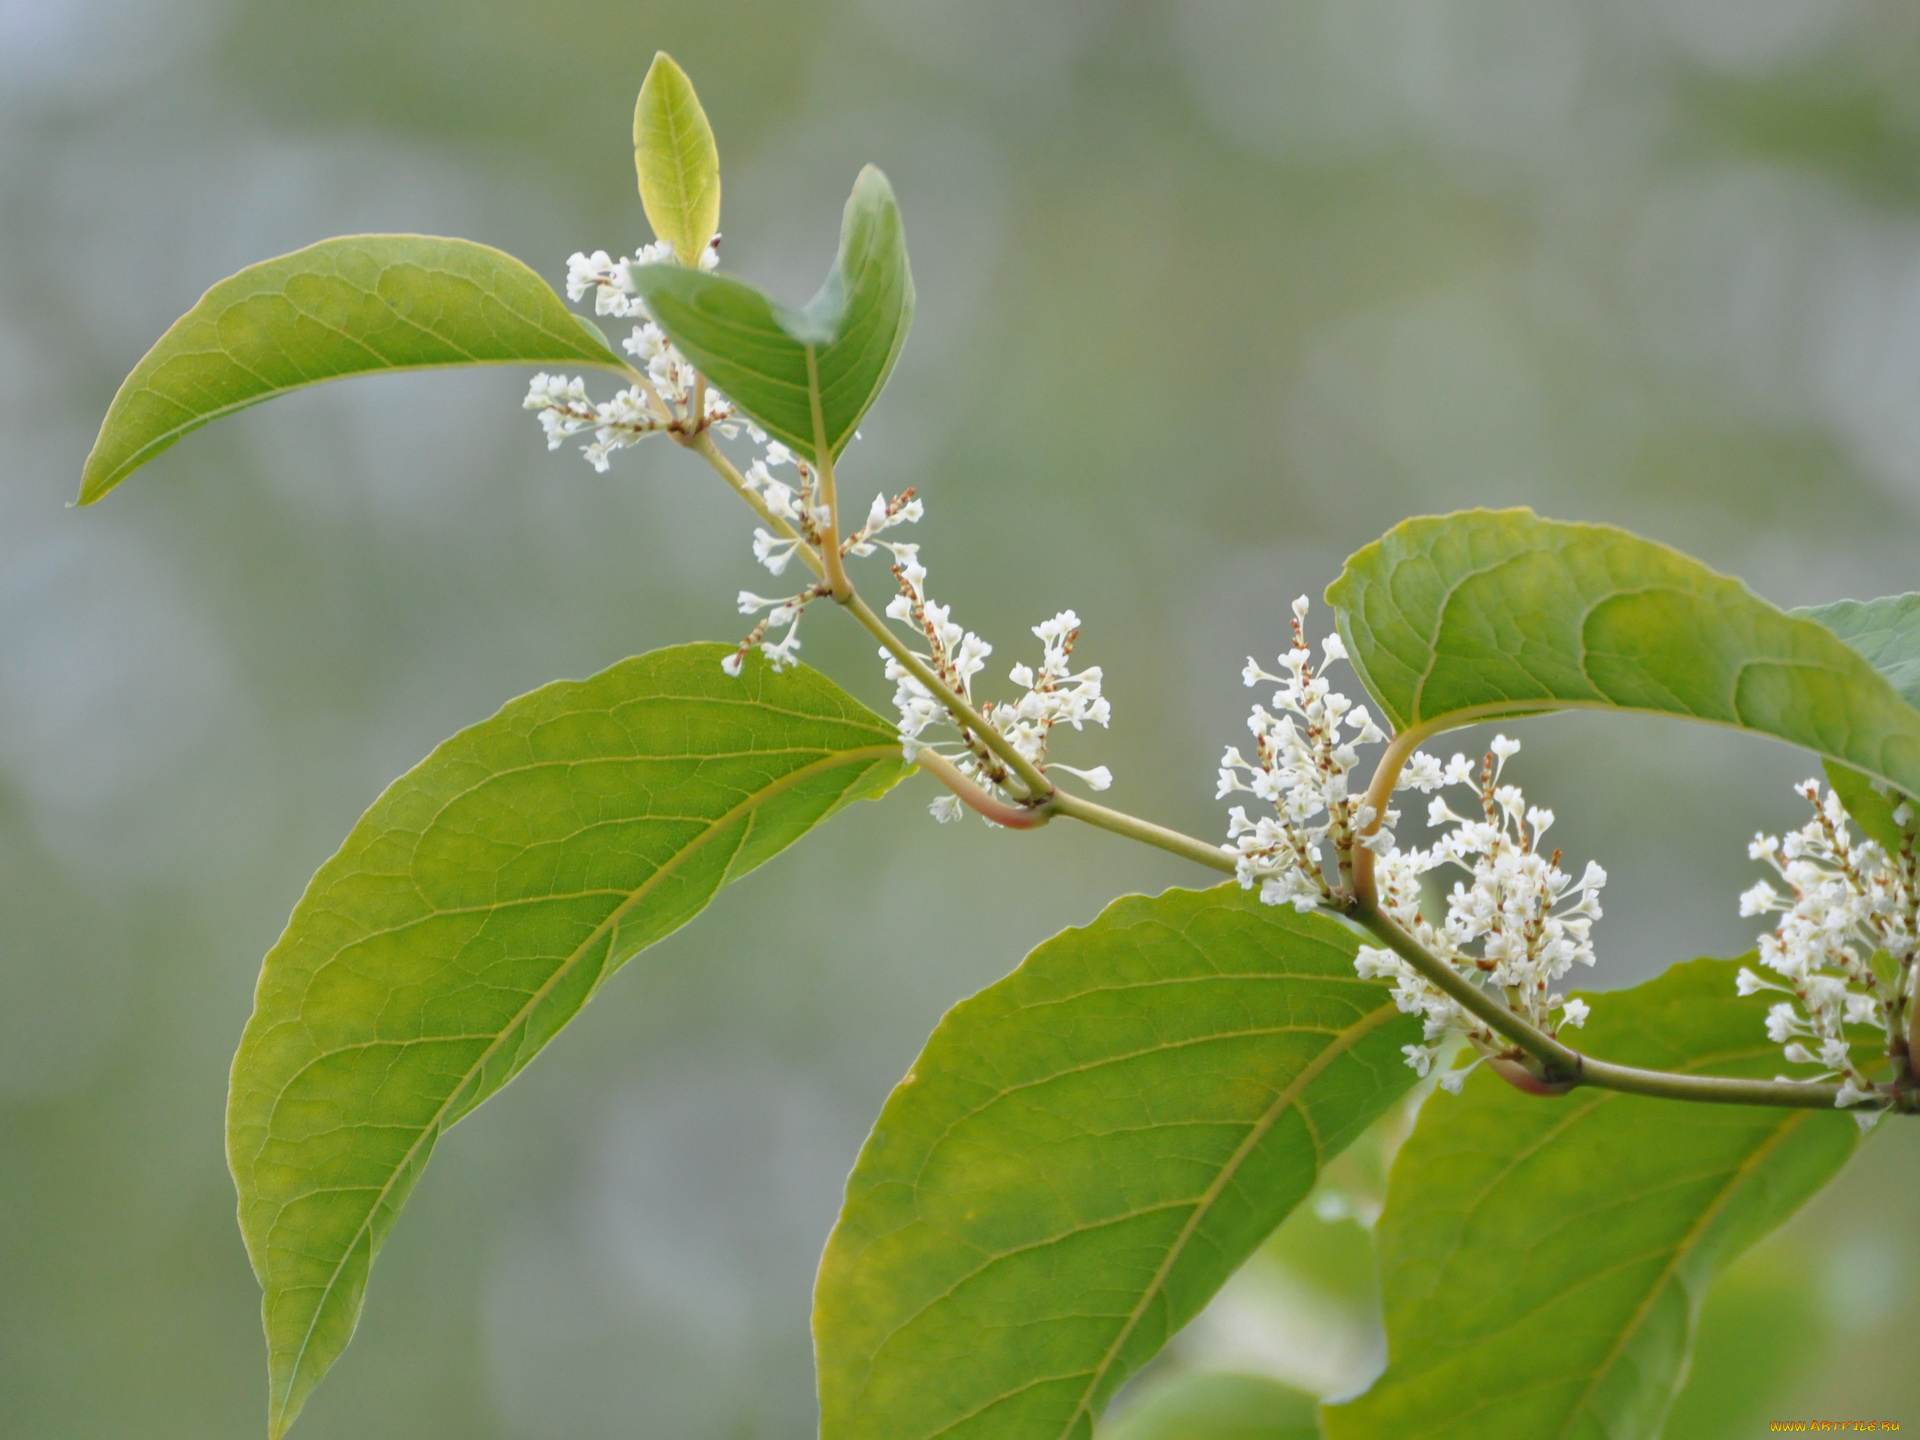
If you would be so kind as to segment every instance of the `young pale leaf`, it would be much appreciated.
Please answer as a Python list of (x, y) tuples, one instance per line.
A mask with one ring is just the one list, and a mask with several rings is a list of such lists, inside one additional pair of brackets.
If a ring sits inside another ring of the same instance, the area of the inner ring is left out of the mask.
[[(1821, 623), (1861, 654), (1911, 704), (1920, 705), (1920, 594), (1908, 594), (1861, 602), (1849, 600), (1790, 612)], [(1829, 782), (1861, 829), (1893, 853), (1902, 845), (1901, 829), (1892, 817), (1892, 801), (1873, 789), (1866, 775), (1829, 760), (1825, 767)]]
[(1327, 593), (1356, 669), (1396, 730), (1439, 730), (1476, 721), (1577, 707), (1604, 707), (1689, 717), (1764, 732), (1920, 794), (1920, 713), (1825, 625), (1778, 610), (1738, 583), (1671, 549), (1611, 527), (1546, 521), (1525, 510), (1467, 512), (1409, 520), (1355, 554)]
[(247, 268), (215, 285), (147, 353), (117, 391), (84, 468), (79, 504), (90, 504), (183, 436), (216, 418), (309, 384), (374, 372), (482, 364), (576, 365), (625, 371), (626, 367), (594, 326), (574, 315), (531, 269), (502, 251), (464, 240), (412, 235), (338, 237)]
[(684, 265), (695, 266), (719, 227), (721, 191), (717, 150), (709, 121), (685, 72), (663, 51), (656, 54), (640, 89), (634, 117), (634, 148), (640, 195), (647, 218), (657, 237), (672, 242), (676, 258)]
[(1355, 936), (1336, 921), (1264, 904), (1230, 886), (1118, 900), (1087, 928), (1069, 930), (1040, 946), (1015, 973), (949, 1012), (888, 1102), (860, 1156), (818, 1277), (814, 1319), (824, 1440), (1086, 1440), (1112, 1392), (1186, 1322), (1311, 1189), (1320, 1168), (1415, 1083), (1399, 1049), (1419, 1037), (1418, 1021), (1397, 1011), (1385, 986), (1354, 974)]
[[(1784, 1220), (1837, 1173), (1858, 1143), (1853, 1119), (1837, 1112), (1691, 1104), (1584, 1089), (1554, 1101), (1525, 1096), (1482, 1068), (1458, 1097), (1435, 1094), (1396, 1163), (1377, 1235), (1391, 1363), (1363, 1397), (1323, 1413), (1331, 1440), (1478, 1440), (1500, 1435), (1562, 1440), (1653, 1440), (1683, 1379), (1701, 1300), (1715, 1277), (1741, 1252)], [(1619, 1061), (1691, 1073), (1770, 1077), (1780, 1069), (1779, 1049), (1765, 1037), (1766, 999), (1735, 993), (1736, 961), (1694, 961), (1632, 990), (1596, 995), (1584, 1043), (1592, 1053)]]
[(1226, 1372), (1199, 1372), (1179, 1375), (1128, 1405), (1121, 1417), (1098, 1428), (1098, 1440), (1321, 1440), (1314, 1398), (1268, 1377)]
[(630, 659), (587, 681), (547, 685), (445, 743), (383, 794), (313, 880), (265, 964), (232, 1075), (227, 1140), (245, 1240), (265, 1293), (272, 1433), (280, 1436), (352, 1334), (371, 1263), (441, 1133), (512, 1078), (626, 959), (694, 917), (723, 884), (749, 871), (849, 802), (882, 794), (905, 772), (895, 728), (812, 670), (776, 674), (756, 660), (739, 680), (720, 671), (725, 646), (689, 644)]
[(845, 208), (838, 258), (824, 285), (800, 310), (780, 304), (741, 280), (675, 265), (634, 266), (631, 276), (658, 324), (704, 375), (775, 437), (803, 454), (838, 456), (882, 389), (904, 343), (915, 303), (899, 210), (885, 175), (870, 165), (861, 172)]

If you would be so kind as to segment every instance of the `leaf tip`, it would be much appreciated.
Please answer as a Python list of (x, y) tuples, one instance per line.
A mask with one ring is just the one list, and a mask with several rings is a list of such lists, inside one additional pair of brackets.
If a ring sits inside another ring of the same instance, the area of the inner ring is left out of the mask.
[(108, 493), (124, 478), (124, 473), (117, 473), (114, 468), (97, 463), (97, 455), (90, 455), (83, 469), (79, 494), (69, 508), (83, 508), (91, 506)]
[(646, 84), (653, 80), (657, 72), (664, 72), (686, 79), (684, 71), (665, 49), (656, 50), (643, 83), (643, 91)]
[(856, 178), (853, 193), (855, 197), (870, 197), (891, 206), (897, 206), (897, 200), (889, 179), (881, 168), (870, 162), (863, 166)]

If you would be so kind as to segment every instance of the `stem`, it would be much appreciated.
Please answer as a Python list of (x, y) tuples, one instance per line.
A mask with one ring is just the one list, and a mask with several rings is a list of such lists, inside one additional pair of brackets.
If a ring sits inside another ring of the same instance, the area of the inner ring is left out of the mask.
[(672, 427), (676, 419), (675, 413), (660, 394), (648, 375), (633, 366), (629, 365), (625, 367), (627, 374), (632, 378), (636, 386), (642, 390), (648, 399), (658, 420), (664, 425)]
[[(1008, 804), (967, 779), (945, 756), (924, 748), (914, 760), (980, 815), (1008, 829), (1034, 829), (1057, 813), (1176, 855), (1217, 872), (1235, 873), (1236, 861), (1226, 848), (1054, 788), (1052, 782), (924, 662), (853, 589), (840, 562), (831, 464), (821, 443), (821, 479), (835, 538), (823, 559), (788, 523), (775, 516), (703, 430), (681, 442), (701, 455), (775, 532), (796, 541), (797, 552), (815, 574), (844, 586), (834, 597), (910, 673), (1020, 778), (1030, 797), (1025, 804)], [(1585, 1086), (1666, 1099), (1793, 1108), (1835, 1108), (1838, 1083), (1740, 1079), (1651, 1070), (1589, 1058), (1527, 1022), (1424, 948), (1377, 907), (1372, 850), (1357, 842), (1352, 848), (1354, 901), (1350, 909), (1322, 909), (1374, 935), (1464, 1009), (1515, 1045), (1541, 1073), (1508, 1078), (1524, 1089), (1554, 1093)], [(1429, 724), (1396, 735), (1381, 758), (1364, 798), (1374, 815), (1358, 836), (1369, 837), (1379, 829), (1399, 773), (1416, 746), (1441, 727)], [(1920, 1093), (1897, 1082), (1884, 1090), (1890, 1110), (1920, 1114)], [(1909, 1000), (1908, 1021), (1920, 1043), (1920, 1003)], [(816, 387), (816, 431), (821, 433)]]
[[(1594, 1059), (1576, 1054), (1581, 1069), (1576, 1084), (1657, 1098), (1710, 1103), (1756, 1105), (1783, 1108), (1834, 1109), (1840, 1086), (1835, 1082), (1741, 1079), (1649, 1070)], [(1903, 1104), (1897, 1104), (1891, 1107), (1908, 1114)]]
[(1046, 808), (1132, 840), (1159, 848), (1209, 868), (1231, 874), (1237, 869), (1232, 853), (1221, 847), (1146, 820), (1118, 811), (1064, 791), (1055, 791)]
[(811, 344), (805, 350), (808, 372), (811, 411), (815, 438), (815, 460), (821, 484), (821, 494), (828, 513), (828, 543), (825, 547), (826, 577), (834, 599), (845, 606), (853, 597), (853, 590), (845, 570), (840, 548), (841, 533), (838, 519), (836, 482), (831, 449), (826, 436), (816, 351)]
[(693, 437), (680, 441), (684, 446), (701, 455), (766, 524), (781, 536), (795, 541), (797, 553), (816, 576), (824, 578), (827, 573), (818, 554), (793, 527), (790, 523), (774, 514), (715, 443), (708, 431), (702, 430)]
[(1834, 1108), (1840, 1086), (1834, 1082), (1739, 1079), (1652, 1070), (1590, 1058), (1548, 1035), (1507, 1009), (1432, 954), (1377, 909), (1362, 906), (1345, 917), (1383, 941), (1429, 981), (1532, 1058), (1543, 1072), (1539, 1078), (1558, 1089), (1585, 1086), (1667, 1099), (1794, 1108)]
[[(1032, 807), (1048, 803), (1056, 794), (1053, 784), (958, 693), (936, 674), (858, 594), (849, 581), (842, 605), (923, 685), (949, 710), (955, 721), (976, 734), (989, 750), (1016, 774), (1028, 791)], [(704, 431), (681, 442), (707, 461), (760, 518), (784, 538), (794, 539), (800, 557), (816, 575), (830, 580), (831, 567), (838, 562), (837, 546), (831, 548), (825, 561), (786, 520), (776, 517), (708, 434)], [(831, 472), (823, 470), (823, 482)]]
[(1906, 1008), (1905, 1053), (1897, 1058), (1901, 1071), (1895, 1078), (1909, 1090), (1916, 1088), (1915, 1060), (1920, 1057), (1920, 994), (1914, 993), (1913, 962), (1910, 958), (1901, 968), (1898, 981), (1903, 987)]
[(1003, 735), (985, 721), (972, 705), (933, 671), (918, 654), (912, 651), (875, 611), (850, 587), (842, 604), (916, 679), (938, 698), (962, 727), (973, 731), (989, 750), (1018, 776), (1028, 793), (1030, 806), (1050, 804), (1059, 795), (1051, 781)]
[(1382, 755), (1363, 798), (1363, 806), (1370, 809), (1372, 818), (1357, 833), (1349, 855), (1351, 867), (1351, 883), (1356, 902), (1362, 909), (1373, 909), (1377, 904), (1373, 851), (1364, 843), (1381, 828), (1399, 773), (1413, 752), (1437, 728), (1430, 725), (1414, 727), (1395, 735)]
[(1045, 824), (1054, 812), (1049, 808), (1010, 804), (1001, 800), (967, 778), (944, 755), (923, 747), (913, 758), (914, 763), (934, 776), (970, 808), (995, 824), (1014, 829), (1033, 829)]
[(1502, 1005), (1428, 950), (1370, 901), (1357, 902), (1346, 918), (1384, 943), (1445, 994), (1537, 1062), (1549, 1081), (1566, 1081), (1580, 1076), (1582, 1056)]

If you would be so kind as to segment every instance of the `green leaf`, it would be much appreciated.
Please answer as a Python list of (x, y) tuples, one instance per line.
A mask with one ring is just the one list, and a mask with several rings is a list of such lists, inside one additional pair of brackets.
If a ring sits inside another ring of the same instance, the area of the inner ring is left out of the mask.
[(265, 964), (232, 1075), (227, 1140), (246, 1244), (264, 1291), (273, 1435), (280, 1435), (352, 1335), (371, 1263), (441, 1134), (521, 1069), (623, 961), (694, 917), (723, 884), (751, 870), (849, 802), (882, 794), (905, 772), (895, 728), (812, 670), (776, 674), (755, 659), (738, 680), (721, 672), (722, 645), (686, 645), (627, 660), (589, 680), (544, 686), (448, 741), (385, 792), (314, 878)]
[[(1863, 602), (1847, 600), (1821, 606), (1799, 608), (1791, 613), (1823, 624), (1864, 657), (1910, 704), (1920, 705), (1920, 594), (1905, 594)], [(1893, 853), (1903, 844), (1900, 829), (1892, 817), (1892, 801), (1874, 789), (1865, 775), (1831, 761), (1825, 767), (1829, 782), (1861, 829)]]
[(898, 206), (884, 174), (870, 165), (861, 171), (845, 208), (838, 259), (821, 289), (804, 308), (785, 307), (739, 279), (673, 265), (634, 266), (630, 274), (656, 321), (702, 373), (773, 436), (803, 454), (838, 456), (884, 385), (905, 341), (915, 303)]
[(815, 1316), (823, 1440), (1085, 1440), (1113, 1391), (1180, 1328), (1311, 1189), (1320, 1168), (1416, 1082), (1399, 1049), (1418, 1038), (1418, 1021), (1395, 1010), (1388, 989), (1353, 973), (1356, 936), (1336, 921), (1270, 905), (1233, 886), (1117, 900), (1088, 928), (1069, 930), (1040, 946), (1015, 973), (950, 1011), (884, 1109), (856, 1165), (817, 1280)]
[(718, 157), (713, 132), (688, 76), (663, 50), (655, 55), (639, 93), (634, 119), (634, 146), (639, 189), (646, 215), (657, 237), (672, 242), (676, 260), (687, 266), (695, 266), (719, 227), (721, 195)]
[(159, 339), (119, 388), (84, 467), (79, 504), (91, 504), (184, 435), (221, 416), (309, 384), (376, 372), (481, 364), (579, 365), (626, 371), (596, 327), (571, 313), (534, 271), (502, 251), (464, 240), (412, 235), (341, 236), (247, 268), (215, 285)]
[(1856, 770), (1828, 761), (1823, 766), (1828, 782), (1853, 820), (1866, 835), (1876, 840), (1891, 854), (1899, 854), (1903, 841), (1901, 830), (1893, 817), (1893, 802), (1888, 796), (1875, 789), (1868, 777)]
[(1920, 594), (1911, 593), (1865, 601), (1844, 600), (1827, 605), (1797, 608), (1790, 613), (1822, 624), (1864, 657), (1910, 705), (1920, 706)]
[[(1702, 1298), (1718, 1273), (1834, 1177), (1858, 1143), (1855, 1122), (1840, 1112), (1690, 1104), (1585, 1088), (1555, 1101), (1528, 1097), (1482, 1068), (1458, 1096), (1434, 1095), (1393, 1169), (1387, 1205), (1377, 1228), (1390, 1358), (1387, 1372), (1364, 1397), (1323, 1413), (1331, 1440), (1482, 1440), (1493, 1435), (1545, 1440), (1653, 1440), (1683, 1379)], [(1633, 990), (1594, 995), (1585, 1048), (1608, 1059), (1683, 1072), (1768, 1077), (1780, 1070), (1780, 1050), (1765, 1037), (1766, 998), (1736, 995), (1737, 962), (1701, 960), (1680, 965)]]
[(1766, 733), (1920, 794), (1920, 714), (1863, 659), (1820, 623), (1788, 614), (1675, 550), (1611, 527), (1546, 521), (1525, 510), (1477, 511), (1409, 520), (1354, 555), (1328, 593), (1356, 669), (1396, 731), (1434, 731), (1478, 721), (1577, 707), (1603, 707), (1689, 717)]
[(1157, 1386), (1131, 1404), (1116, 1420), (1100, 1425), (1097, 1440), (1321, 1440), (1314, 1398), (1267, 1377), (1225, 1372), (1185, 1373)]
[(1786, 1413), (1782, 1406), (1807, 1376), (1818, 1373), (1830, 1355), (1837, 1327), (1822, 1296), (1822, 1274), (1805, 1247), (1763, 1245), (1748, 1253), (1714, 1284), (1702, 1307), (1692, 1361), (1662, 1433), (1673, 1440), (1748, 1440), (1767, 1434), (1766, 1421)]

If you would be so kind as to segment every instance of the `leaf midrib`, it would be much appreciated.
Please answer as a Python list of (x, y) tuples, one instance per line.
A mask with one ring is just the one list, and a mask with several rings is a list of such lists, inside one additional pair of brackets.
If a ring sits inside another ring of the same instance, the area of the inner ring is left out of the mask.
[[(1650, 1288), (1605, 1359), (1588, 1376), (1588, 1384), (1570, 1411), (1556, 1440), (1566, 1440), (1569, 1430), (1648, 1313), (1684, 1257), (1697, 1241), (1702, 1227), (1723, 1210), (1756, 1161), (1770, 1151), (1791, 1128), (1806, 1119), (1813, 1111), (1792, 1111), (1790, 1120), (1778, 1127), (1730, 1173), (1727, 1181), (1701, 1218), (1671, 1248), (1670, 1261)], [(1571, 1113), (1503, 1165), (1462, 1214), (1471, 1215), (1520, 1163), (1569, 1129), (1592, 1118), (1598, 1111), (1623, 1097), (1619, 1091), (1595, 1092), (1586, 1105)], [(1774, 1052), (1763, 1047), (1744, 1046), (1692, 1057), (1671, 1067), (1679, 1073), (1709, 1072), (1730, 1062), (1766, 1057)], [(1534, 1389), (1549, 1388), (1580, 1376), (1580, 1369), (1542, 1379), (1521, 1390), (1483, 1399), (1480, 1403), (1447, 1416), (1448, 1424), (1455, 1424), (1487, 1406)], [(1637, 1264), (1670, 1248), (1665, 1246), (1630, 1258)], [(1430, 1374), (1445, 1361), (1437, 1361), (1422, 1373)], [(1512, 1317), (1507, 1330), (1522, 1317)]]
[[(1309, 1062), (1254, 1125), (1222, 1170), (1194, 1202), (1194, 1209), (1122, 1326), (1100, 1359), (1058, 1440), (1066, 1440), (1083, 1414), (1089, 1416), (1094, 1393), (1162, 1286), (1201, 1222), (1233, 1176), (1280, 1117), (1295, 1105), (1305, 1088), (1360, 1039), (1401, 1014), (1391, 1002), (1361, 1018)], [(1322, 1147), (1314, 1136), (1317, 1174)]]
[[(299, 1377), (306, 1354), (348, 1259), (369, 1233), (375, 1216), (399, 1175), (412, 1163), (427, 1135), (434, 1134), (456, 1100), (505, 1044), (507, 1037), (528, 1020), (538, 1006), (571, 971), (585, 953), (604, 936), (615, 933), (628, 912), (689, 857), (737, 819), (809, 777), (846, 765), (884, 759), (899, 753), (897, 745), (875, 746), (834, 754), (792, 772), (718, 817), (707, 829), (646, 878), (625, 903), (617, 907), (563, 960), (459, 1079), (390, 1172), (388, 1180), (378, 1188), (364, 1218), (344, 1248), (319, 1296), (288, 1373), (287, 1386), (275, 1409), (283, 1409)], [(276, 1208), (276, 1217), (287, 1208), (284, 1203)]]
[[(689, 233), (687, 228), (693, 208), (693, 199), (689, 183), (689, 170), (685, 148), (685, 136), (697, 128), (690, 124), (682, 128), (681, 102), (684, 97), (676, 92), (668, 95), (662, 109), (662, 122), (667, 134), (669, 150), (672, 156), (671, 181), (675, 193), (676, 225), (681, 232), (676, 241), (684, 241)], [(698, 255), (676, 255), (676, 260), (684, 265), (697, 267)]]
[[(145, 356), (112, 400), (102, 432), (124, 398), (144, 394), (177, 406), (179, 402), (155, 387), (153, 380), (168, 363), (183, 359), (222, 358), (258, 381), (263, 377), (242, 363), (219, 338), (219, 324), (231, 311), (263, 298), (281, 298), (305, 318), (326, 324), (291, 298), (286, 289), (289, 280), (302, 277), (328, 280), (380, 300), (394, 318), (435, 339), (446, 339), (437, 331), (398, 314), (378, 290), (349, 279), (342, 271), (336, 254), (330, 253), (331, 269), (297, 273), (247, 291), (201, 316), (200, 323), (208, 327), (217, 343), (204, 350), (181, 350), (147, 372)], [(95, 499), (145, 464), (148, 458), (171, 445), (190, 432), (236, 411), (309, 386), (386, 371), (405, 372), (479, 365), (540, 363), (553, 357), (516, 356), (485, 360), (469, 359), (415, 364), (395, 364), (384, 361), (369, 370), (330, 375), (289, 385), (275, 385), (247, 399), (198, 413), (183, 422), (171, 426), (135, 451), (125, 464), (116, 466), (97, 487), (92, 476), (83, 472), (83, 483)], [(584, 330), (577, 337), (551, 328), (540, 318), (530, 313), (484, 276), (467, 274), (444, 265), (429, 264), (417, 259), (383, 259), (376, 261), (381, 278), (402, 267), (451, 278), (473, 285), (490, 299), (512, 311), (517, 321), (561, 343), (574, 339), (573, 350), (588, 337)], [(381, 242), (445, 242), (447, 238), (407, 232), (380, 232), (340, 239)], [(602, 369), (625, 370), (615, 357), (598, 359), (581, 353), (574, 356), (576, 363)], [(259, 262), (258, 268), (268, 267), (330, 243), (326, 241)], [(343, 336), (377, 358), (379, 352), (351, 336)], [(215, 286), (203, 295), (193, 308), (205, 303)], [(165, 343), (165, 335), (154, 348)]]
[(1815, 1112), (1807, 1110), (1790, 1111), (1774, 1129), (1736, 1166), (1715, 1198), (1672, 1249), (1670, 1258), (1601, 1363), (1597, 1366), (1559, 1431), (1555, 1440), (1567, 1440), (1576, 1421), (1582, 1417), (1601, 1383), (1609, 1376), (1631, 1338), (1636, 1334), (1657, 1300), (1665, 1293), (1683, 1259), (1692, 1253), (1708, 1226), (1722, 1214), (1734, 1195), (1744, 1187), (1754, 1168)]

